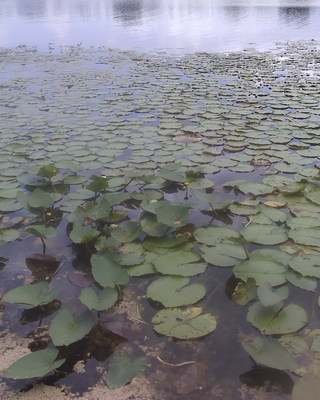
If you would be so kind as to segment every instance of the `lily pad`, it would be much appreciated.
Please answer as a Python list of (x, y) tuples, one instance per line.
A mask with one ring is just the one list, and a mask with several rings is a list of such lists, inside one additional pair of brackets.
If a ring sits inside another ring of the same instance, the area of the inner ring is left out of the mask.
[(202, 314), (202, 308), (197, 307), (194, 307), (183, 310), (177, 308), (160, 310), (153, 318), (152, 322), (154, 325), (154, 330), (160, 334), (181, 339), (191, 339), (205, 336), (214, 331), (217, 325), (216, 318), (210, 314)]
[(52, 339), (53, 343), (57, 346), (66, 346), (77, 341), (81, 339), (90, 332), (95, 323), (95, 318), (93, 314), (88, 310), (77, 316), (73, 314), (69, 308), (64, 308), (66, 309), (61, 310), (53, 320), (49, 328), (49, 333)]
[(39, 306), (47, 304), (55, 299), (59, 291), (58, 289), (49, 290), (49, 283), (44, 281), (28, 285), (20, 286), (10, 290), (11, 291), (6, 292), (2, 299), (4, 301), (21, 305), (22, 306)]
[(88, 287), (82, 290), (79, 297), (80, 301), (85, 305), (91, 310), (103, 311), (108, 309), (114, 305), (118, 298), (118, 293), (114, 288), (108, 287), (104, 288), (98, 295), (92, 288)]
[(106, 252), (101, 254), (93, 254), (91, 257), (92, 273), (96, 281), (103, 287), (109, 287), (113, 288), (118, 285), (123, 285), (127, 284), (129, 280), (129, 276), (124, 268), (123, 268), (112, 259), (112, 253)]
[(301, 307), (295, 304), (290, 304), (282, 309), (282, 304), (277, 304), (271, 307), (265, 307), (259, 302), (257, 302), (250, 307), (247, 315), (247, 319), (250, 323), (261, 331), (261, 333), (268, 335), (292, 333), (297, 331), (307, 324), (308, 320), (306, 311)]
[(39, 350), (25, 356), (20, 359), (14, 363), (1, 373), (3, 377), (14, 379), (29, 379), (43, 376), (52, 371), (60, 367), (65, 361), (65, 359), (56, 360), (59, 352), (57, 349), (51, 348), (49, 349)]
[(115, 389), (124, 385), (130, 382), (137, 375), (143, 373), (146, 368), (146, 357), (139, 357), (133, 358), (130, 354), (126, 353), (118, 354), (112, 356), (107, 373), (102, 377), (110, 389)]
[(243, 229), (240, 233), (247, 241), (260, 244), (267, 245), (273, 245), (283, 243), (289, 238), (285, 229), (269, 224), (271, 225), (258, 224), (260, 225), (250, 225)]
[(207, 264), (202, 262), (199, 262), (201, 258), (199, 254), (191, 251), (178, 251), (173, 249), (167, 253), (158, 256), (153, 262), (156, 270), (163, 274), (185, 276), (193, 276), (202, 273), (206, 270)]
[(147, 293), (147, 297), (148, 297), (163, 304), (166, 307), (174, 307), (193, 304), (197, 302), (203, 298), (206, 294), (206, 287), (201, 283), (197, 282), (190, 285), (190, 278), (178, 277), (165, 276), (167, 277), (162, 277), (154, 281), (148, 286)]

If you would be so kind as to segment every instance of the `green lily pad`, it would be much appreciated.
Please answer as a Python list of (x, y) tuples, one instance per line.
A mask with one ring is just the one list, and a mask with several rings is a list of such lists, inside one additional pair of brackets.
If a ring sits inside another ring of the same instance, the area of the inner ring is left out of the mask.
[(249, 242), (251, 242), (266, 245), (273, 245), (282, 243), (286, 241), (288, 237), (286, 230), (282, 228), (272, 225), (267, 225), (260, 224), (256, 225), (250, 225), (245, 228), (240, 232), (243, 237)]
[(227, 241), (225, 242), (219, 243), (215, 246), (210, 247), (205, 245), (200, 246), (200, 249), (203, 254), (203, 258), (209, 263), (216, 266), (223, 267), (235, 266), (241, 261), (239, 260), (244, 260), (248, 257), (243, 247), (239, 244), (234, 243)]
[(163, 274), (183, 276), (193, 276), (202, 273), (206, 270), (207, 264), (202, 262), (199, 262), (201, 258), (199, 254), (191, 251), (178, 251), (173, 249), (165, 254), (159, 255), (153, 262), (156, 270)]
[(309, 276), (317, 278), (320, 278), (320, 264), (319, 255), (305, 254), (294, 256), (289, 263), (290, 267), (303, 276)]
[(20, 286), (10, 290), (11, 291), (6, 292), (2, 299), (4, 301), (21, 305), (22, 306), (31, 306), (35, 307), (47, 304), (55, 299), (59, 291), (58, 289), (49, 290), (49, 286), (48, 282), (43, 281), (29, 285)]
[(18, 230), (9, 228), (10, 229), (0, 229), (0, 245), (4, 244), (5, 243), (11, 242), (19, 238), (20, 237), (20, 233)]
[(288, 351), (287, 349), (278, 343), (274, 343), (259, 337), (255, 337), (251, 343), (241, 342), (243, 348), (253, 359), (257, 364), (260, 364), (270, 368), (274, 368), (280, 370), (294, 369), (298, 368), (298, 364), (292, 355)]
[(58, 355), (59, 351), (53, 348), (48, 348), (50, 349), (39, 350), (25, 356), (20, 359), (14, 363), (1, 373), (5, 378), (18, 379), (29, 379), (43, 376), (52, 371), (60, 367), (65, 361), (65, 359), (62, 359), (55, 361)]
[(127, 384), (137, 375), (143, 373), (146, 368), (146, 357), (138, 357), (134, 358), (127, 353), (123, 353), (121, 354), (117, 354), (112, 356), (107, 373), (103, 377), (104, 381), (108, 386), (112, 390)]
[(46, 192), (39, 188), (36, 188), (32, 193), (28, 195), (27, 200), (29, 206), (33, 208), (47, 208), (51, 207), (54, 203), (54, 200), (49, 193)]
[(201, 283), (197, 282), (190, 285), (190, 278), (165, 276), (158, 279), (154, 281), (148, 286), (147, 293), (147, 297), (148, 297), (163, 304), (166, 307), (174, 307), (186, 305), (193, 304), (197, 302), (203, 298), (206, 294), (206, 287)]
[(98, 295), (91, 287), (87, 287), (82, 290), (79, 297), (80, 301), (85, 305), (91, 310), (103, 311), (108, 309), (114, 305), (118, 298), (118, 293), (114, 288), (108, 287), (104, 288)]
[(125, 243), (130, 242), (136, 239), (140, 236), (141, 232), (141, 228), (139, 224), (133, 221), (126, 221), (120, 225), (115, 228), (111, 230), (111, 236), (120, 242)]
[(109, 287), (113, 288), (118, 285), (124, 285), (128, 283), (129, 277), (126, 271), (118, 264), (113, 260), (111, 253), (107, 252), (100, 254), (93, 254), (91, 257), (92, 273), (95, 280), (103, 287)]
[(314, 227), (316, 228), (310, 227), (312, 228), (299, 228), (291, 229), (289, 232), (289, 237), (294, 240), (294, 242), (305, 245), (312, 246), (318, 246), (320, 242), (320, 228)]
[(289, 295), (289, 287), (285, 286), (279, 288), (273, 289), (269, 282), (267, 282), (262, 285), (258, 287), (257, 292), (260, 302), (262, 305), (268, 307), (268, 306), (272, 306), (286, 299)]
[(285, 277), (289, 283), (290, 282), (293, 285), (302, 289), (310, 291), (315, 291), (317, 288), (318, 282), (316, 278), (309, 277), (307, 276), (303, 276), (300, 274), (292, 270), (290, 270), (285, 273)]
[(65, 308), (59, 312), (55, 318), (53, 319), (49, 328), (49, 334), (52, 339), (53, 343), (57, 346), (66, 346), (77, 341), (81, 339), (90, 332), (95, 323), (95, 318), (93, 314), (88, 310), (77, 316), (75, 316), (69, 308)]
[(233, 238), (237, 238), (241, 235), (235, 231), (231, 229), (221, 227), (211, 226), (210, 227), (202, 228), (197, 228), (194, 232), (193, 234), (195, 238), (198, 242), (203, 243), (209, 245), (215, 245), (227, 239)]
[(187, 224), (189, 220), (189, 215), (188, 208), (182, 204), (178, 205), (172, 204), (162, 204), (156, 207), (155, 211), (158, 221), (161, 223), (174, 228), (179, 228)]
[(84, 225), (77, 223), (75, 223), (71, 232), (70, 231), (70, 236), (71, 240), (75, 243), (86, 243), (91, 241), (97, 238), (100, 234), (100, 232), (96, 229), (89, 226)]
[(247, 316), (247, 321), (260, 330), (262, 334), (270, 335), (292, 333), (297, 331), (307, 324), (308, 320), (306, 311), (301, 307), (295, 304), (290, 304), (282, 309), (282, 304), (277, 304), (271, 307), (265, 307), (259, 301), (250, 306)]
[(154, 330), (160, 334), (181, 339), (191, 339), (205, 336), (214, 331), (217, 325), (216, 318), (210, 314), (202, 314), (202, 309), (198, 307), (194, 307), (183, 310), (177, 308), (160, 310), (153, 318), (152, 322), (154, 325)]

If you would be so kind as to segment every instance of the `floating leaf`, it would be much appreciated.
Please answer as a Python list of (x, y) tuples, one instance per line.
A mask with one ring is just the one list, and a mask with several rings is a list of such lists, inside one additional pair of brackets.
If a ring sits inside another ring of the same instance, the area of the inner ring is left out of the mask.
[(75, 223), (71, 232), (70, 233), (70, 237), (74, 243), (86, 243), (91, 241), (97, 238), (100, 234), (100, 232), (96, 229), (89, 226), (84, 225), (76, 223)]
[(153, 238), (149, 238), (145, 240), (144, 239), (143, 245), (146, 249), (152, 251), (156, 251), (157, 249), (170, 248), (176, 247), (186, 243), (188, 241), (188, 237), (186, 236), (178, 236), (176, 237), (171, 237)]
[(317, 287), (317, 279), (310, 277), (305, 277), (300, 274), (295, 272), (295, 271), (290, 270), (285, 273), (285, 277), (289, 283), (290, 282), (293, 285), (300, 288), (311, 291), (315, 291)]
[(257, 225), (250, 225), (243, 229), (240, 233), (247, 241), (267, 245), (273, 245), (282, 243), (286, 241), (288, 237), (286, 230), (282, 228), (271, 225), (266, 225), (261, 224)]
[(47, 239), (56, 236), (57, 231), (56, 230), (54, 227), (48, 227), (44, 225), (31, 225), (24, 229), (28, 232), (33, 234), (38, 237)]
[(151, 236), (155, 237), (159, 237), (163, 236), (168, 230), (170, 228), (166, 225), (158, 222), (156, 216), (151, 214), (144, 214), (140, 221), (142, 229), (142, 231)]
[(54, 166), (48, 165), (40, 168), (37, 174), (39, 176), (50, 179), (54, 176), (58, 174), (60, 169)]
[(170, 204), (165, 204), (157, 207), (155, 211), (157, 218), (159, 222), (175, 228), (178, 228), (187, 224), (189, 219), (189, 215), (188, 208), (182, 204), (178, 205)]
[(296, 361), (286, 348), (279, 344), (271, 342), (265, 339), (259, 337), (255, 337), (251, 343), (241, 342), (243, 348), (253, 359), (256, 363), (261, 364), (270, 368), (274, 368), (280, 370), (292, 369), (296, 369), (298, 365)]
[(124, 385), (130, 382), (137, 375), (143, 373), (146, 368), (146, 357), (139, 357), (135, 358), (130, 356), (130, 354), (126, 353), (119, 354), (113, 355), (110, 361), (109, 366), (107, 373), (102, 377), (110, 389), (115, 389)]
[(49, 333), (52, 339), (53, 343), (57, 346), (66, 346), (77, 341), (81, 339), (90, 332), (95, 323), (95, 319), (93, 314), (88, 310), (77, 316), (75, 316), (69, 308), (64, 308), (66, 309), (61, 310), (53, 320), (49, 328)]
[(209, 245), (215, 245), (227, 239), (233, 238), (237, 238), (241, 235), (235, 231), (231, 229), (221, 227), (209, 226), (211, 227), (201, 228), (197, 228), (194, 232), (193, 234), (195, 238), (198, 242), (203, 243)]
[(246, 259), (247, 255), (244, 249), (241, 245), (226, 241), (227, 242), (219, 243), (215, 246), (211, 247), (203, 245), (199, 247), (202, 253), (203, 251), (203, 258), (209, 263), (216, 266), (223, 267), (235, 266), (237, 264), (242, 260)]
[(247, 320), (264, 334), (283, 334), (295, 332), (302, 328), (309, 321), (305, 310), (301, 307), (295, 304), (290, 304), (283, 309), (281, 303), (271, 307), (265, 307), (259, 302), (257, 302), (250, 307), (247, 316)]
[(197, 282), (189, 285), (191, 279), (182, 277), (177, 277), (165, 276), (167, 277), (162, 277), (154, 281), (148, 286), (147, 293), (147, 297), (148, 297), (163, 304), (166, 307), (174, 307), (186, 305), (193, 304), (197, 302), (203, 298), (206, 294), (206, 287), (201, 283)]
[(44, 305), (50, 302), (55, 299), (59, 291), (58, 289), (49, 290), (49, 283), (44, 281), (33, 284), (21, 286), (15, 288), (5, 293), (5, 294), (1, 300), (11, 303), (19, 304), (23, 306), (39, 306)]
[(275, 189), (270, 185), (262, 183), (255, 182), (251, 182), (244, 180), (233, 180), (235, 181), (231, 181), (224, 184), (225, 187), (235, 187), (238, 189), (242, 192), (246, 194), (250, 193), (256, 196), (266, 194), (272, 193)]
[(136, 239), (140, 236), (141, 232), (141, 228), (139, 224), (133, 221), (128, 221), (123, 223), (115, 228), (111, 230), (111, 236), (120, 242), (125, 243), (130, 242)]
[(320, 264), (319, 255), (305, 254), (294, 256), (289, 263), (290, 267), (303, 276), (309, 276), (317, 278), (320, 278)]
[(247, 282), (239, 282), (235, 288), (232, 294), (232, 298), (235, 302), (237, 304), (243, 306), (245, 305), (251, 301), (256, 298), (257, 292), (257, 287), (255, 281), (249, 278)]
[(299, 228), (291, 229), (289, 232), (289, 237), (295, 241), (297, 243), (305, 245), (314, 246), (318, 246), (320, 242), (320, 228), (314, 228), (310, 227), (312, 228)]
[(207, 264), (202, 262), (198, 262), (201, 258), (199, 254), (192, 251), (178, 251), (173, 249), (165, 254), (159, 255), (153, 262), (156, 270), (163, 274), (185, 276), (193, 276), (202, 273), (206, 270)]
[(32, 193), (28, 195), (27, 200), (29, 206), (33, 208), (47, 208), (51, 207), (54, 203), (54, 200), (49, 193), (46, 192), (39, 188), (36, 188)]
[(189, 339), (201, 337), (207, 335), (216, 329), (216, 318), (209, 314), (205, 314), (201, 315), (203, 309), (196, 307), (183, 310), (177, 308), (160, 310), (153, 318), (152, 321), (155, 331), (166, 336), (175, 337), (179, 339)]
[(111, 253), (106, 252), (101, 254), (93, 254), (91, 257), (92, 273), (96, 281), (103, 287), (114, 287), (118, 285), (124, 285), (128, 283), (129, 277), (126, 271), (118, 264), (113, 260)]
[(12, 229), (0, 229), (0, 245), (2, 245), (5, 243), (11, 242), (19, 238), (20, 237), (20, 233), (18, 230)]
[(65, 361), (65, 359), (62, 359), (55, 361), (58, 355), (59, 351), (57, 349), (51, 348), (49, 349), (39, 350), (25, 356), (20, 359), (14, 363), (2, 372), (2, 376), (7, 378), (18, 379), (28, 379), (32, 378), (41, 377), (54, 370), (60, 367)]
[(274, 289), (272, 287), (269, 282), (267, 282), (257, 288), (257, 293), (261, 304), (267, 307), (272, 306), (284, 300), (288, 297), (289, 293), (289, 288), (286, 286), (280, 288)]
[(98, 295), (92, 288), (88, 287), (82, 290), (79, 297), (80, 301), (90, 309), (92, 310), (103, 311), (108, 309), (114, 305), (118, 298), (118, 293), (114, 288), (108, 287), (104, 288)]

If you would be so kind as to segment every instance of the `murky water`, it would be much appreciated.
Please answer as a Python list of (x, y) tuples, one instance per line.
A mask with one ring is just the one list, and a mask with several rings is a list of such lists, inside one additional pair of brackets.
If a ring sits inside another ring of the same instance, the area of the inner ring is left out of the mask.
[(25, 44), (44, 50), (51, 48), (59, 49), (59, 45), (70, 45), (81, 44), (86, 47), (91, 45), (125, 49), (136, 49), (144, 51), (159, 49), (166, 49), (184, 51), (226, 51), (239, 50), (249, 47), (254, 47), (260, 50), (267, 50), (279, 41), (310, 39), (317, 39), (320, 34), (320, 0), (314, 0), (196, 0), (70, 0), (66, 1), (56, 0), (0, 0), (0, 46), (9, 47)]

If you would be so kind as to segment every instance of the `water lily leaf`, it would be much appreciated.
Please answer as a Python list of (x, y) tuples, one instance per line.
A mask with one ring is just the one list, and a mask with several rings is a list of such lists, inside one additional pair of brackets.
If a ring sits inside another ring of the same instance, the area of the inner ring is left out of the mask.
[(98, 204), (100, 204), (99, 201), (100, 201), (106, 200), (110, 207), (121, 203), (126, 200), (128, 200), (131, 196), (131, 194), (123, 192), (116, 192), (114, 193), (107, 193), (102, 196), (101, 195), (101, 200), (99, 198)]
[(54, 166), (48, 165), (40, 168), (37, 174), (37, 175), (48, 179), (52, 179), (51, 178), (59, 173), (59, 168), (58, 168)]
[(180, 172), (172, 170), (166, 169), (168, 168), (163, 168), (159, 173), (160, 177), (173, 182), (184, 182), (186, 181), (186, 177), (185, 173)]
[(141, 228), (139, 224), (133, 221), (126, 221), (120, 225), (115, 228), (111, 230), (111, 236), (120, 242), (125, 243), (130, 242), (136, 239), (140, 236), (141, 232)]
[(287, 213), (285, 213), (285, 212), (272, 207), (269, 207), (265, 205), (260, 204), (259, 207), (262, 213), (273, 221), (282, 223), (286, 221), (287, 217)]
[(93, 254), (91, 257), (92, 273), (96, 281), (103, 287), (114, 287), (117, 285), (124, 285), (128, 283), (129, 277), (126, 271), (118, 264), (113, 260), (111, 253), (107, 252), (100, 254)]
[(317, 284), (318, 282), (316, 278), (309, 277), (307, 276), (303, 276), (300, 274), (292, 270), (290, 270), (285, 273), (285, 277), (289, 283), (290, 282), (293, 285), (302, 289), (304, 289), (310, 291), (315, 291), (317, 288)]
[(202, 228), (197, 228), (194, 232), (193, 234), (195, 238), (198, 242), (203, 243), (209, 245), (215, 245), (227, 239), (233, 238), (237, 238), (241, 235), (235, 231), (231, 229), (221, 227), (211, 226), (210, 227)]
[(274, 368), (279, 370), (294, 369), (298, 368), (298, 364), (292, 355), (288, 351), (287, 349), (278, 343), (274, 343), (260, 337), (255, 337), (251, 343), (241, 342), (243, 348), (253, 359), (256, 363), (261, 364), (270, 368)]
[(133, 277), (153, 275), (157, 273), (157, 272), (154, 267), (153, 263), (149, 262), (147, 262), (140, 265), (136, 265), (128, 268), (126, 270), (129, 275)]
[(313, 277), (320, 278), (320, 264), (319, 255), (305, 254), (301, 254), (303, 255), (298, 255), (293, 257), (290, 261), (289, 263), (290, 267), (303, 276), (309, 276)]
[(47, 208), (51, 207), (54, 203), (54, 200), (49, 193), (46, 192), (39, 188), (36, 188), (32, 193), (27, 196), (27, 202), (30, 207), (35, 208)]
[(201, 258), (199, 254), (192, 251), (181, 251), (173, 250), (158, 256), (153, 262), (156, 270), (163, 274), (183, 276), (193, 276), (202, 273), (206, 270), (207, 264), (199, 262)]
[(300, 400), (304, 399), (313, 400), (318, 400), (320, 391), (320, 379), (318, 376), (311, 374), (306, 374), (298, 380), (295, 384), (293, 388), (292, 395), (292, 400)]
[(284, 275), (287, 270), (286, 266), (280, 262), (275, 261), (266, 257), (260, 259), (256, 257), (253, 257), (246, 261), (244, 261), (234, 267), (234, 273), (236, 277), (246, 282), (250, 278), (255, 280), (258, 285), (262, 285), (265, 283), (269, 283), (273, 286), (281, 285), (287, 281)]
[(20, 237), (20, 233), (18, 230), (8, 228), (10, 229), (0, 229), (0, 245), (4, 244), (5, 243), (11, 242), (19, 238)]
[(11, 291), (6, 292), (2, 299), (4, 301), (17, 304), (24, 306), (39, 306), (44, 305), (50, 302), (55, 299), (59, 291), (58, 289), (49, 290), (49, 283), (44, 281), (40, 282), (29, 285), (20, 286), (10, 290)]
[(250, 225), (243, 229), (240, 233), (247, 241), (267, 245), (273, 245), (282, 243), (286, 241), (288, 237), (286, 230), (282, 228), (272, 225), (266, 225), (261, 224), (257, 225)]
[(109, 179), (108, 178), (94, 175), (90, 177), (91, 181), (87, 186), (86, 184), (86, 189), (91, 191), (97, 193), (104, 190), (108, 187), (108, 183)]
[(249, 194), (250, 193), (256, 196), (260, 195), (273, 193), (275, 189), (270, 185), (262, 183), (255, 182), (251, 182), (244, 180), (233, 180), (235, 181), (231, 181), (224, 184), (224, 187), (235, 187), (243, 193), (245, 194)]
[(118, 293), (114, 288), (108, 287), (104, 288), (98, 295), (92, 288), (88, 287), (82, 290), (79, 297), (80, 301), (85, 305), (91, 310), (103, 311), (108, 309), (114, 305), (118, 298)]
[(282, 304), (279, 303), (271, 307), (265, 307), (259, 302), (257, 302), (250, 307), (247, 316), (247, 321), (260, 330), (262, 334), (268, 334), (266, 335), (293, 333), (297, 331), (307, 324), (308, 320), (306, 311), (301, 307), (292, 303), (282, 309)]
[(286, 222), (287, 226), (293, 229), (296, 228), (306, 228), (315, 227), (320, 228), (320, 220), (313, 218), (315, 217), (306, 216), (302, 216), (300, 217), (288, 218)]
[(75, 223), (71, 232), (70, 231), (70, 236), (71, 240), (75, 243), (86, 243), (97, 238), (100, 234), (100, 232), (96, 229), (89, 226), (84, 225), (77, 223)]
[(167, 248), (171, 248), (179, 246), (186, 243), (188, 241), (188, 237), (186, 236), (179, 236), (175, 237), (171, 237), (153, 238), (149, 238), (145, 240), (144, 240), (143, 244), (144, 248), (151, 251), (155, 251), (158, 249)]
[(289, 293), (289, 288), (286, 286), (280, 288), (274, 289), (272, 287), (269, 282), (267, 282), (257, 288), (257, 293), (261, 304), (267, 307), (272, 306), (284, 300), (288, 297)]
[(144, 214), (140, 220), (142, 231), (146, 233), (150, 236), (156, 237), (160, 237), (164, 235), (169, 228), (167, 225), (158, 222), (158, 221), (155, 215), (151, 214)]
[(305, 187), (304, 191), (305, 197), (314, 203), (319, 204), (320, 204), (320, 186), (312, 183), (310, 183)]
[(53, 319), (49, 328), (49, 334), (52, 339), (53, 343), (57, 346), (66, 346), (77, 341), (81, 339), (90, 332), (95, 323), (95, 318), (91, 311), (88, 310), (77, 316), (75, 316), (69, 308), (65, 308), (59, 312), (55, 318)]
[(249, 278), (247, 282), (242, 282), (240, 281), (235, 288), (232, 295), (232, 299), (234, 300), (236, 304), (243, 306), (247, 304), (255, 298), (257, 294), (257, 287), (255, 281)]
[(76, 175), (69, 175), (64, 178), (63, 182), (68, 185), (73, 185), (80, 184), (86, 181), (88, 179), (84, 176)]
[(123, 353), (121, 354), (117, 354), (112, 356), (107, 373), (102, 377), (110, 389), (115, 389), (124, 385), (130, 382), (137, 375), (143, 373), (146, 368), (146, 357), (138, 357), (134, 358), (127, 353)]
[(174, 307), (186, 305), (193, 304), (197, 302), (203, 298), (206, 294), (206, 287), (201, 283), (197, 282), (190, 285), (190, 278), (165, 276), (158, 279), (154, 281), (148, 286), (147, 293), (147, 297), (148, 297), (163, 304), (166, 307)]
[(221, 267), (225, 267), (234, 266), (240, 262), (240, 260), (244, 260), (248, 257), (244, 249), (241, 245), (227, 241), (225, 242), (219, 243), (215, 246), (210, 247), (205, 245), (200, 246), (200, 249), (203, 254), (203, 258), (209, 263), (213, 265)]
[(160, 334), (181, 339), (191, 339), (201, 337), (207, 335), (215, 330), (217, 325), (216, 318), (210, 314), (205, 314), (201, 315), (202, 309), (198, 307), (194, 307), (183, 310), (177, 308), (169, 309), (164, 309), (160, 311), (153, 317), (152, 322), (154, 325), (154, 330)]
[(188, 208), (182, 204), (183, 205), (167, 204), (156, 207), (155, 211), (157, 218), (160, 223), (165, 224), (172, 227), (177, 228), (181, 227), (187, 224), (189, 220), (189, 215)]
[(65, 359), (62, 359), (55, 361), (58, 355), (59, 351), (53, 348), (48, 349), (39, 350), (25, 356), (20, 359), (14, 363), (1, 373), (3, 377), (14, 379), (28, 379), (32, 378), (41, 377), (54, 370), (60, 367), (65, 361)]
[(254, 215), (260, 212), (259, 208), (256, 206), (242, 205), (244, 204), (238, 203), (232, 203), (229, 208), (230, 212), (236, 215), (240, 215), (247, 216)]
[(291, 229), (289, 232), (289, 237), (294, 240), (294, 242), (305, 245), (314, 246), (318, 246), (320, 242), (320, 228), (314, 228), (310, 227), (312, 228), (299, 228)]

